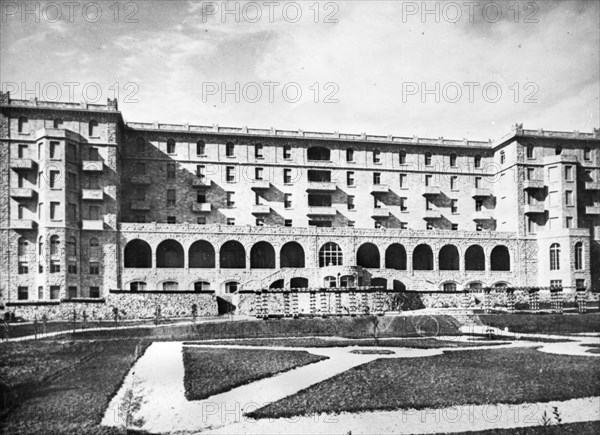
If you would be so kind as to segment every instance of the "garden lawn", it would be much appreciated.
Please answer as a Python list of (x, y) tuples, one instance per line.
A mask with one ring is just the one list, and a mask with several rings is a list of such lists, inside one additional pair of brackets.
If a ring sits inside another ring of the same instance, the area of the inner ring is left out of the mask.
[(380, 410), (437, 408), (469, 404), (517, 403), (562, 400), (600, 395), (600, 375), (597, 369), (597, 359), (592, 357), (570, 356), (549, 354), (526, 348), (469, 351), (453, 351), (426, 358), (379, 359), (359, 366), (312, 386), (293, 395), (254, 411), (249, 416), (255, 418), (287, 417), (299, 415)]
[(586, 332), (600, 332), (600, 313), (588, 313), (584, 314), (563, 315), (557, 314), (501, 314), (479, 315), (479, 317), (484, 324), (503, 329), (507, 327), (511, 332), (525, 333), (561, 334), (572, 334)]
[(600, 421), (594, 421), (590, 422), (583, 422), (557, 425), (556, 423), (549, 426), (539, 426), (505, 429), (499, 429), (480, 431), (461, 432), (460, 434), (469, 435), (597, 435), (600, 431)]
[(220, 349), (189, 347), (184, 347), (183, 351), (185, 396), (189, 400), (201, 400), (222, 392), (228, 391), (239, 386), (302, 366), (320, 361), (329, 358), (324, 356), (314, 355), (304, 351), (237, 349)]
[[(31, 361), (26, 360), (26, 351), (22, 351), (21, 363), (25, 366), (21, 371), (16, 370), (10, 365), (5, 370), (4, 361), (7, 344), (0, 345), (0, 350), (3, 356), (3, 374), (9, 377), (10, 385), (18, 385), (21, 381), (20, 376), (25, 372), (25, 379), (31, 380), (30, 389), (23, 404), (11, 410), (0, 422), (0, 432), (4, 434), (90, 434), (117, 434), (119, 430), (99, 426), (109, 401), (119, 388), (123, 379), (138, 356), (139, 358), (147, 345), (133, 340), (89, 342), (87, 350), (93, 354), (91, 358), (87, 358), (70, 370), (60, 372), (54, 377), (47, 381), (48, 370), (56, 370), (72, 363), (73, 359), (69, 352), (58, 351), (50, 353), (46, 359), (35, 347), (43, 345), (61, 347), (60, 343), (27, 342), (30, 347)], [(50, 367), (46, 370), (41, 370), (37, 367), (45, 362)], [(16, 382), (12, 376), (18, 376)]]

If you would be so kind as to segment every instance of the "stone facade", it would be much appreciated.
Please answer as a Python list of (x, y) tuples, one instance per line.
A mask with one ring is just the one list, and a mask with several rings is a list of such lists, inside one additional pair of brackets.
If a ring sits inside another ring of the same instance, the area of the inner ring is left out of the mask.
[[(110, 290), (212, 290), (218, 294), (271, 287), (337, 287), (372, 284), (398, 290), (457, 290), (493, 286), (546, 287), (557, 284), (572, 292), (578, 286), (600, 290), (600, 259), (600, 132), (576, 133), (524, 130), (519, 124), (505, 137), (493, 142), (347, 134), (184, 125), (125, 123), (114, 99), (102, 105), (13, 100), (1, 93), (0, 132), (0, 304), (87, 298), (109, 298)], [(550, 249), (558, 243), (560, 265), (550, 261)], [(424, 296), (425, 306), (437, 305), (435, 296)], [(173, 295), (172, 312), (179, 311), (178, 296)], [(135, 311), (147, 316), (142, 304)]]

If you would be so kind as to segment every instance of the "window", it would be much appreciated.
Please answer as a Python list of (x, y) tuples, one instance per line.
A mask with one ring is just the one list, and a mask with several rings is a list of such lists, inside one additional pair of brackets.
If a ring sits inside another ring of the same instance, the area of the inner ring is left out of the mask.
[(425, 186), (431, 186), (432, 184), (432, 175), (428, 175), (430, 174), (426, 175), (425, 176)]
[(287, 210), (288, 209), (292, 208), (292, 195), (288, 193), (284, 194), (284, 206)]
[(76, 159), (77, 155), (76, 147), (74, 144), (70, 143), (67, 146), (67, 158), (69, 161), (73, 161)]
[(95, 174), (88, 174), (87, 178), (88, 184), (88, 188), (91, 189), (99, 189), (100, 187), (99, 178), (98, 174), (93, 173)]
[(229, 182), (235, 182), (235, 168), (231, 166), (227, 166), (229, 167), (226, 167), (226, 181)]
[(474, 160), (474, 167), (476, 168), (480, 168), (481, 166), (481, 156), (479, 155), (475, 155)]
[(100, 220), (100, 210), (99, 206), (89, 206), (88, 212), (88, 216), (89, 220)]
[(89, 274), (92, 275), (99, 275), (100, 271), (100, 263), (98, 262), (90, 262), (89, 265)]
[(548, 177), (550, 181), (557, 181), (558, 179), (559, 174), (558, 170), (556, 166), (554, 166), (548, 168)]
[(25, 261), (19, 261), (18, 264), (18, 274), (28, 274), (29, 272), (28, 263)]
[(560, 146), (556, 146), (555, 151), (555, 155), (561, 155), (562, 151), (562, 147)]
[(402, 189), (407, 187), (407, 174), (399, 174), (399, 187)]
[(18, 158), (20, 159), (27, 158), (28, 154), (28, 145), (24, 144), (19, 144), (18, 147)]
[(206, 195), (205, 193), (197, 192), (197, 195), (196, 202), (202, 204), (206, 203)]
[(581, 270), (584, 268), (583, 261), (583, 243), (579, 242), (577, 242), (574, 247), (574, 266), (575, 270)]
[(135, 167), (135, 173), (138, 175), (145, 175), (146, 173), (145, 169), (146, 169), (145, 163), (141, 162), (136, 162)]
[(505, 163), (505, 153), (506, 152), (502, 151), (500, 153), (500, 163), (503, 164)]
[(77, 255), (76, 240), (74, 237), (70, 237), (67, 242), (67, 255), (69, 259), (75, 259)]
[(588, 161), (591, 160), (591, 151), (589, 147), (586, 147), (584, 150), (584, 160)]
[(332, 207), (332, 198), (331, 194), (321, 194), (310, 193), (308, 196), (308, 203), (309, 207)]
[(258, 167), (256, 168), (255, 169), (255, 179), (258, 180), (263, 180), (263, 168)]
[(354, 162), (354, 150), (351, 148), (350, 148), (346, 150), (346, 161), (349, 162)]
[(135, 196), (137, 201), (145, 201), (146, 199), (146, 190), (147, 189), (139, 187), (141, 188), (137, 188), (136, 191)]
[(533, 218), (529, 217), (528, 220), (528, 233), (531, 234), (536, 234), (537, 230), (537, 224), (535, 220)]
[(100, 248), (99, 243), (97, 238), (91, 238), (89, 241), (89, 254), (90, 258), (99, 258), (100, 256)]
[(353, 196), (348, 196), (347, 199), (347, 206), (348, 210), (354, 210), (355, 208), (355, 201), (354, 203), (355, 197)]
[(433, 230), (434, 228), (433, 223), (431, 222), (427, 222), (426, 225), (426, 229), (429, 230)]
[(167, 281), (162, 284), (163, 291), (177, 291), (178, 289), (178, 283), (174, 281)]
[(137, 153), (141, 153), (145, 152), (145, 141), (142, 137), (138, 137), (136, 140), (136, 151)]
[(550, 287), (555, 288), (562, 288), (562, 280), (551, 280), (550, 283)]
[(573, 192), (571, 191), (565, 191), (565, 204), (568, 206), (572, 206), (573, 204)]
[(451, 176), (450, 179), (450, 189), (452, 190), (456, 190), (457, 188), (457, 186), (458, 176)]
[(404, 151), (400, 151), (399, 154), (399, 164), (406, 164), (406, 152)]
[(262, 159), (264, 158), (263, 153), (263, 145), (259, 143), (257, 144), (255, 144), (255, 158), (258, 159)]
[(526, 149), (526, 154), (527, 158), (532, 159), (534, 158), (534, 147), (532, 146), (527, 146)]
[(19, 259), (25, 259), (27, 255), (29, 242), (24, 237), (20, 237), (18, 241), (18, 255)]
[(176, 216), (167, 216), (167, 224), (176, 224), (177, 222)]
[(324, 287), (328, 288), (332, 288), (336, 287), (336, 278), (333, 276), (328, 276), (324, 278)]
[(77, 287), (75, 286), (69, 286), (67, 290), (68, 292), (68, 298), (71, 299), (77, 298)]
[(426, 152), (425, 155), (425, 165), (428, 166), (432, 164), (432, 154), (430, 152)]
[(373, 184), (375, 185), (379, 185), (381, 182), (381, 174), (382, 173), (377, 172), (373, 173)]
[(90, 120), (88, 126), (88, 136), (91, 137), (97, 137), (98, 135), (98, 122), (95, 120)]
[(527, 168), (526, 173), (526, 179), (529, 180), (533, 180), (534, 178), (535, 169), (533, 168)]
[(450, 161), (450, 165), (451, 167), (455, 167), (457, 162), (457, 158), (456, 154), (452, 153), (449, 160)]
[(457, 231), (458, 229), (458, 224), (454, 224), (454, 222), (451, 227), (451, 228), (453, 231)]
[(376, 164), (381, 164), (381, 154), (380, 150), (376, 149), (373, 152), (373, 163)]
[(200, 140), (196, 143), (196, 154), (200, 156), (204, 156), (206, 154), (205, 143), (204, 141)]
[(407, 198), (405, 197), (401, 197), (400, 200), (400, 210), (401, 212), (405, 212), (408, 210), (407, 203)]
[(458, 213), (457, 200), (458, 199), (451, 199), (451, 212), (452, 214), (456, 214)]
[(408, 227), (408, 223), (406, 222), (400, 222), (400, 229), (407, 229)]
[(284, 226), (287, 227), (292, 227), (292, 220), (288, 219), (287, 219), (285, 220), (284, 221)]
[(61, 129), (63, 125), (63, 120), (59, 118), (53, 120), (53, 128), (56, 129)]
[(341, 249), (337, 243), (329, 242), (322, 246), (319, 252), (319, 267), (334, 266), (339, 266), (343, 265), (343, 254)]
[(59, 273), (60, 271), (60, 262), (56, 260), (51, 260), (50, 265), (50, 273)]
[(347, 226), (350, 227), (355, 227), (355, 221), (349, 220), (347, 222)]
[(382, 202), (376, 197), (374, 197), (374, 208), (376, 209), (380, 209), (382, 204)]
[(457, 287), (456, 283), (447, 282), (449, 283), (443, 283), (443, 290), (446, 291), (456, 291)]
[(234, 196), (234, 192), (226, 192), (226, 203), (227, 207), (234, 207), (235, 205)]
[(134, 218), (134, 222), (139, 223), (146, 223), (146, 216), (143, 214), (135, 214), (133, 220)]
[(90, 286), (89, 289), (89, 297), (92, 298), (99, 298), (100, 296), (100, 288), (97, 286)]
[(483, 229), (481, 225), (482, 224), (476, 224), (476, 230), (477, 232), (481, 232)]
[(551, 245), (550, 250), (550, 270), (559, 270), (560, 268), (560, 245), (556, 243), (555, 243)]
[(227, 225), (231, 226), (235, 226), (235, 218), (227, 218)]
[(234, 293), (238, 291), (239, 283), (237, 282), (227, 282), (225, 286), (226, 293)]
[(168, 163), (167, 166), (167, 179), (175, 179), (176, 177), (176, 164), (172, 163)]
[(575, 280), (576, 284), (576, 289), (582, 289), (584, 290), (586, 288), (585, 283), (585, 279), (577, 279)]
[(176, 144), (174, 140), (173, 139), (169, 139), (167, 142), (167, 154), (175, 154), (176, 148)]
[(227, 144), (226, 142), (226, 156), (229, 157), (234, 157), (235, 153), (235, 147), (233, 143), (232, 142), (228, 142)]
[(25, 208), (23, 204), (19, 204), (18, 207), (18, 219), (23, 219), (24, 217), (24, 212)]
[(22, 116), (18, 118), (18, 133), (23, 134), (29, 134), (28, 120), (26, 117)]
[(573, 181), (573, 167), (571, 166), (565, 166), (565, 179), (568, 181)]
[(67, 175), (67, 185), (68, 189), (72, 190), (76, 190), (77, 188), (77, 177), (76, 173), (72, 172), (69, 172)]
[(43, 300), (44, 298), (44, 287), (42, 286), (38, 286), (38, 300)]
[(429, 198), (426, 198), (426, 210), (432, 210), (431, 201)]
[(348, 172), (347, 173), (347, 186), (354, 186), (354, 172), (350, 171)]
[(257, 218), (256, 221), (256, 226), (264, 226), (265, 221), (264, 218)]
[(483, 201), (480, 199), (476, 199), (475, 202), (475, 211), (478, 212), (482, 211), (482, 209)]
[(291, 159), (291, 146), (289, 145), (285, 145), (283, 148), (283, 158), (287, 160), (287, 159)]
[(20, 286), (18, 288), (18, 300), (27, 300), (28, 298), (28, 287)]
[(205, 176), (205, 166), (203, 165), (197, 165), (196, 168), (196, 177), (200, 179), (200, 180), (204, 180)]
[(176, 205), (176, 192), (174, 189), (171, 189), (167, 190), (167, 206), (171, 206), (171, 207)]
[(197, 217), (197, 224), (200, 225), (206, 225), (206, 216), (201, 216)]
[(50, 178), (49, 182), (50, 188), (57, 188), (58, 186), (58, 181), (60, 177), (60, 172), (57, 170), (50, 170), (49, 172)]
[(319, 170), (308, 170), (307, 173), (307, 177), (309, 182), (331, 182), (331, 171)]
[(568, 216), (566, 217), (565, 218), (565, 228), (573, 228), (573, 217)]
[(50, 254), (53, 256), (59, 255), (59, 251), (60, 243), (59, 238), (57, 235), (53, 235), (50, 239)]
[(284, 174), (283, 178), (284, 184), (289, 184), (292, 182), (291, 175), (291, 169), (284, 169)]
[(60, 286), (50, 286), (50, 299), (56, 300), (54, 299), (59, 299), (60, 295)]

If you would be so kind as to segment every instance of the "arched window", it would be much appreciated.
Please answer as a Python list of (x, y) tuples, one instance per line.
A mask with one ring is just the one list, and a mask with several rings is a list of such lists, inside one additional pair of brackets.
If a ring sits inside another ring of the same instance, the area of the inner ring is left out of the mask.
[(425, 165), (431, 165), (432, 163), (432, 156), (431, 152), (426, 152), (425, 155)]
[(407, 262), (407, 258), (406, 251), (403, 245), (396, 243), (394, 243), (387, 248), (385, 255), (385, 268), (390, 269), (402, 270), (406, 270)]
[(89, 241), (89, 254), (90, 258), (99, 258), (100, 256), (100, 250), (99, 243), (97, 238), (91, 238)]
[(299, 243), (295, 242), (288, 242), (281, 248), (280, 253), (280, 268), (305, 268), (305, 255), (304, 251), (302, 247)]
[(61, 129), (63, 125), (63, 121), (61, 118), (57, 118), (53, 120), (53, 128), (56, 129)]
[(373, 162), (374, 164), (378, 164), (381, 163), (381, 153), (379, 149), (375, 149), (374, 151), (373, 149)]
[(199, 155), (205, 155), (205, 150), (206, 152), (205, 146), (205, 142), (201, 140), (199, 140), (196, 144), (196, 154)]
[(335, 287), (336, 287), (336, 278), (333, 276), (328, 276), (324, 278), (324, 287), (328, 288)]
[(22, 116), (18, 118), (18, 133), (24, 134), (28, 134), (29, 132), (28, 119), (29, 118)]
[(473, 245), (468, 248), (465, 253), (465, 270), (470, 271), (479, 271), (485, 270), (485, 256), (484, 251), (482, 247), (478, 245)]
[(147, 286), (146, 282), (140, 281), (134, 281), (129, 284), (130, 291), (136, 292), (134, 291), (145, 291)]
[(481, 282), (473, 282), (469, 284), (469, 289), (473, 290), (471, 291), (479, 292), (482, 290), (483, 286)]
[(406, 151), (400, 151), (399, 154), (399, 164), (406, 164)]
[(283, 289), (284, 287), (284, 281), (283, 279), (279, 279), (275, 281), (274, 281), (270, 284), (269, 289)]
[(258, 242), (251, 247), (250, 258), (250, 264), (252, 269), (271, 269), (275, 268), (275, 253), (274, 249), (272, 245), (266, 242)]
[(429, 245), (421, 244), (416, 247), (413, 252), (413, 270), (433, 270), (433, 253)]
[(165, 240), (158, 245), (156, 253), (156, 268), (184, 268), (184, 250), (180, 243), (174, 240)]
[(67, 256), (72, 258), (77, 256), (76, 240), (75, 237), (70, 237), (67, 242)]
[(447, 282), (443, 284), (443, 290), (446, 291), (456, 291), (457, 289), (457, 287), (456, 283), (452, 282)]
[(459, 256), (458, 249), (453, 245), (444, 245), (439, 252), (439, 270), (459, 270)]
[(500, 163), (503, 164), (505, 163), (505, 153), (506, 152), (502, 151), (500, 153)]
[(162, 290), (165, 291), (178, 291), (179, 287), (179, 286), (178, 282), (174, 281), (166, 281), (162, 283)]
[(50, 237), (50, 254), (53, 255), (57, 255), (59, 254), (59, 250), (60, 244), (59, 237), (56, 235)]
[(346, 161), (349, 162), (353, 162), (354, 160), (354, 151), (352, 148), (348, 148), (346, 151)]
[(393, 290), (396, 291), (406, 291), (406, 285), (402, 282), (398, 280), (393, 280)]
[(167, 154), (174, 154), (176, 149), (176, 144), (174, 140), (172, 139), (168, 139), (167, 142)]
[(244, 269), (246, 266), (245, 250), (241, 243), (234, 241), (228, 241), (221, 246), (220, 253), (220, 268), (225, 269)]
[(293, 288), (308, 288), (308, 279), (300, 277), (295, 277), (290, 280), (290, 287)]
[(238, 283), (240, 282), (232, 281), (231, 282), (227, 282), (225, 285), (225, 289), (226, 293), (233, 293), (237, 292), (240, 284)]
[(18, 240), (18, 258), (22, 258), (27, 256), (28, 246), (29, 242), (24, 237), (20, 237)]
[(321, 247), (319, 253), (319, 267), (334, 266), (338, 266), (343, 265), (343, 253), (341, 248), (336, 243), (332, 242), (328, 242)]
[(560, 268), (560, 245), (557, 243), (555, 243), (550, 246), (550, 270), (559, 270)]
[(346, 288), (355, 286), (354, 285), (354, 276), (350, 275), (345, 275), (340, 278), (340, 287)]
[(372, 243), (365, 243), (358, 248), (357, 255), (357, 265), (367, 268), (380, 268), (380, 255), (377, 246)]
[(491, 262), (491, 271), (510, 271), (510, 256), (507, 246), (498, 245), (492, 250), (490, 258)]
[(197, 241), (192, 244), (189, 249), (189, 255), (188, 259), (189, 263), (189, 268), (215, 268), (215, 250), (212, 244), (206, 241)]
[(90, 137), (94, 137), (98, 136), (98, 122), (95, 120), (90, 120), (88, 126), (88, 136)]
[(195, 293), (196, 292), (209, 291), (210, 289), (210, 283), (205, 281), (198, 281), (193, 284)]
[(145, 152), (145, 142), (144, 138), (140, 137), (139, 136), (136, 140), (136, 152), (141, 153)]
[(371, 281), (371, 286), (374, 287), (379, 287), (382, 289), (387, 289), (387, 279), (383, 278), (372, 278)]
[(329, 161), (330, 159), (330, 151), (328, 148), (320, 147), (310, 147), (307, 152), (307, 156), (308, 160), (312, 160)]
[[(124, 268), (152, 268), (152, 249), (148, 243), (138, 238), (127, 243), (124, 250)], [(90, 258), (92, 255), (92, 238), (90, 241)]]
[(476, 168), (480, 168), (481, 166), (481, 155), (475, 155), (474, 160), (474, 167)]
[(453, 153), (450, 156), (450, 165), (451, 167), (455, 167), (457, 162), (457, 155)]
[(583, 253), (583, 243), (581, 242), (577, 242), (574, 247), (574, 266), (575, 270), (581, 270), (584, 268)]

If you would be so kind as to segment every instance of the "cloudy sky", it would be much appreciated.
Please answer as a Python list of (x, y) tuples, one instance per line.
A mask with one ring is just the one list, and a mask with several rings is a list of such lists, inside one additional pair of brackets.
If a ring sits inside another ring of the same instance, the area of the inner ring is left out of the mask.
[(411, 136), (484, 139), (502, 137), (516, 121), (530, 128), (589, 131), (600, 125), (600, 9), (598, 1), (530, 2), (415, 2), (383, 1), (287, 2), (101, 1), (84, 10), (85, 1), (70, 8), (63, 2), (16, 2), (1, 0), (0, 69), (2, 88), (17, 98), (37, 95), (41, 99), (105, 101), (118, 90), (119, 105), (127, 121), (161, 122), (294, 129)]

